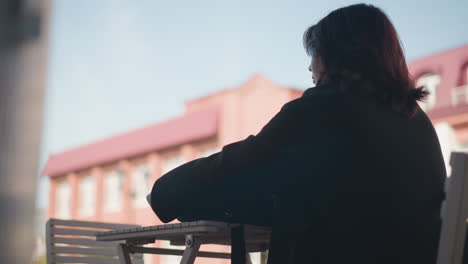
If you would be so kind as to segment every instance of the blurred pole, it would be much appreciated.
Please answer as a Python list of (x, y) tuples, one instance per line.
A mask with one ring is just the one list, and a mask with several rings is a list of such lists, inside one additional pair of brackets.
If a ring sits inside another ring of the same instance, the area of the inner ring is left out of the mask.
[(31, 263), (34, 241), (34, 224), (36, 183), (37, 183), (44, 100), (44, 89), (46, 81), (48, 34), (48, 20), (50, 8), (50, 0), (0, 0), (0, 211), (0, 263)]

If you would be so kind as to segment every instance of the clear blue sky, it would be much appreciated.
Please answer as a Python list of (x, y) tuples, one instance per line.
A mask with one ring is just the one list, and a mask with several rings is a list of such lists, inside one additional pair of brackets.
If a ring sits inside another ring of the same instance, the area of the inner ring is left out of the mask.
[[(301, 41), (304, 30), (334, 9), (358, 2), (333, 0), (319, 1), (266, 1), (244, 0), (229, 1), (215, 0), (180, 1), (130, 0), (54, 0), (51, 21), (48, 80), (41, 169), (46, 161), (48, 155), (115, 134), (163, 120), (181, 114), (185, 100), (216, 91), (225, 87), (238, 85), (257, 72), (278, 83), (302, 89), (312, 86), (308, 68), (309, 59), (303, 50)], [(389, 15), (399, 33), (409, 60), (468, 43), (468, 0), (412, 1), (367, 1), (381, 8)], [(39, 206), (46, 206), (47, 194), (46, 181), (42, 178), (40, 186)]]

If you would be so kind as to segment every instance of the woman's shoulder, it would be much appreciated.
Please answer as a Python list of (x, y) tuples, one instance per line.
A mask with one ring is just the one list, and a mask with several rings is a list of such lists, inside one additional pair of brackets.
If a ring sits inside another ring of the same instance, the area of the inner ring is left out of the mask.
[(386, 105), (379, 101), (377, 97), (370, 92), (376, 87), (371, 87), (372, 83), (362, 81), (351, 83), (345, 86), (335, 82), (330, 82), (306, 89), (303, 93), (301, 97), (291, 101), (282, 107), (291, 112), (302, 112), (306, 110), (310, 112), (325, 113), (329, 115), (333, 113), (338, 113), (343, 116), (353, 116), (353, 118), (369, 118), (370, 114), (376, 118), (383, 118), (390, 115), (397, 117), (405, 118), (402, 114), (396, 112)]
[(338, 97), (342, 97), (346, 95), (346, 91), (340, 89), (339, 86), (333, 83), (328, 83), (305, 89), (302, 96), (289, 102), (282, 107), (286, 109), (308, 107), (323, 107), (341, 103)]

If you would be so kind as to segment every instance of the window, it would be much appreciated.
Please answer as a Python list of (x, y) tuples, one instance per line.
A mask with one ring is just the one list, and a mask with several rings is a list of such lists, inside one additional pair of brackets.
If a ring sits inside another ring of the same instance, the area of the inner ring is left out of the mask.
[(468, 103), (468, 64), (466, 64), (462, 69), (462, 73), (460, 77), (460, 86), (456, 87), (452, 89), (452, 106), (456, 106)]
[(452, 89), (452, 105), (455, 106), (466, 104), (468, 103), (468, 85), (466, 85), (462, 86), (456, 87)]
[(213, 148), (209, 148), (200, 152), (199, 155), (200, 158), (209, 156), (222, 150), (221, 149), (220, 147), (211, 147)]
[(164, 174), (177, 167), (183, 164), (185, 161), (181, 155), (168, 159), (163, 163), (162, 168), (162, 174)]
[(436, 97), (437, 89), (440, 83), (440, 76), (436, 74), (432, 73), (426, 73), (417, 79), (416, 84), (417, 87), (424, 86), (425, 88), (429, 93), (427, 97), (424, 102), (419, 102), (421, 108), (426, 112), (432, 110), (435, 105), (436, 101)]
[(64, 219), (69, 219), (70, 217), (70, 206), (71, 190), (70, 186), (66, 181), (59, 183), (56, 190), (56, 202), (55, 215), (57, 218)]
[(123, 191), (123, 172), (120, 170), (115, 170), (110, 173), (105, 177), (104, 184), (105, 191), (104, 196), (105, 200), (105, 210), (109, 212), (115, 212), (120, 210), (121, 206), (122, 198), (121, 198)]
[(136, 167), (133, 172), (133, 194), (132, 192), (134, 208), (135, 207), (139, 208), (147, 206), (148, 204), (146, 200), (146, 195), (148, 194), (149, 190), (150, 173), (149, 166), (147, 165), (142, 165), (137, 167)]
[(86, 217), (93, 216), (95, 213), (95, 204), (96, 190), (95, 181), (93, 177), (91, 176), (87, 176), (82, 178), (80, 183), (79, 186), (79, 212), (80, 216)]

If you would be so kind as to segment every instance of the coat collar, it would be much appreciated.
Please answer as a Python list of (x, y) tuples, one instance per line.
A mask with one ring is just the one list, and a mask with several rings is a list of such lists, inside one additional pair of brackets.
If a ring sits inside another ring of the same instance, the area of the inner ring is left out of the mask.
[(304, 92), (302, 96), (306, 96), (318, 93), (321, 94), (325, 93), (327, 94), (331, 93), (335, 93), (339, 91), (339, 86), (337, 82), (332, 81), (324, 84), (321, 84), (314, 87), (307, 88)]
[(347, 92), (354, 92), (368, 94), (375, 88), (372, 84), (372, 82), (368, 80), (362, 80), (356, 81), (349, 83), (349, 87), (345, 88), (340, 85), (340, 82), (336, 80), (332, 80), (332, 81), (309, 88), (305, 90), (302, 96), (306, 96), (314, 94), (327, 94), (325, 95)]

